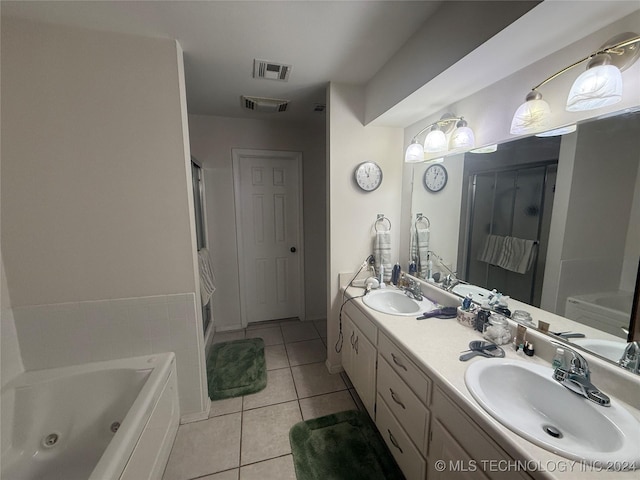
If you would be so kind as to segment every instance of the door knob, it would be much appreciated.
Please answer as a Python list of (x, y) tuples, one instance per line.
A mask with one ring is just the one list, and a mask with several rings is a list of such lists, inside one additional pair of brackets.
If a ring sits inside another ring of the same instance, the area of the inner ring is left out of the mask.
[(297, 247), (291, 247), (290, 250), (293, 254), (294, 253), (297, 251), (296, 248)]

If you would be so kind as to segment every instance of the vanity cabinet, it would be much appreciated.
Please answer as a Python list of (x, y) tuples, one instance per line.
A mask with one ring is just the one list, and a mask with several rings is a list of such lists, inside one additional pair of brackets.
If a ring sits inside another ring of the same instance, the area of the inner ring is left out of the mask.
[(377, 336), (377, 328), (355, 306), (350, 308), (345, 308), (343, 314), (343, 342), (342, 359), (343, 367), (352, 382), (355, 389), (371, 417), (375, 419), (376, 370), (377, 352), (376, 348)]
[(426, 473), (426, 453), (428, 444), (430, 413), (428, 407), (432, 383), (404, 353), (383, 334), (379, 332), (378, 350), (376, 424), (389, 449), (408, 480), (424, 480)]
[[(517, 463), (499, 446), (452, 400), (437, 386), (434, 391), (431, 409), (433, 417), (429, 450), (428, 475), (429, 480), (436, 479), (462, 478), (467, 479), (532, 479), (527, 473), (514, 468), (506, 468)], [(445, 461), (443, 470), (437, 461)]]

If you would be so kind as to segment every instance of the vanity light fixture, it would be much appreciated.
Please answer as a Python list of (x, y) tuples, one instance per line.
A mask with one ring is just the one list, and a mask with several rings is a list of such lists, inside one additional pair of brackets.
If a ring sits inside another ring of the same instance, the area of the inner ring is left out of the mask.
[(575, 132), (577, 128), (577, 124), (569, 125), (550, 130), (544, 132), (538, 133), (534, 136), (541, 137), (546, 137), (559, 136)]
[(498, 144), (490, 144), (492, 145), (488, 145), (469, 151), (472, 153), (483, 154), (496, 152), (498, 148)]
[[(462, 117), (457, 117), (452, 114), (448, 113), (442, 116), (441, 119), (428, 125), (417, 133), (408, 147), (405, 153), (405, 162), (410, 163), (425, 162), (425, 153), (430, 154), (445, 154), (448, 152), (465, 150), (473, 147), (475, 141), (473, 132)], [(418, 142), (417, 137), (428, 131), (423, 146)], [(447, 135), (453, 131), (451, 138), (447, 141)]]
[(559, 76), (588, 60), (587, 70), (578, 77), (571, 88), (567, 99), (566, 110), (572, 112), (596, 109), (617, 103), (622, 99), (622, 79), (621, 72), (630, 67), (640, 56), (640, 37), (635, 33), (626, 32), (610, 39), (598, 50), (555, 73), (531, 89), (524, 103), (519, 107), (514, 115), (511, 126), (510, 133), (515, 134), (529, 134), (545, 130), (549, 125), (551, 110), (547, 102), (543, 100), (538, 89)]

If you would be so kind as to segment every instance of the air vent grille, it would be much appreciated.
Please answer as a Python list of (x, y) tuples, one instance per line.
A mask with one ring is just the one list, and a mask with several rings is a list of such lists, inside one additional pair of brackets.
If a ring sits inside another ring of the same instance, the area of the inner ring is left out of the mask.
[(284, 112), (288, 109), (289, 102), (288, 100), (268, 98), (258, 97), (242, 96), (241, 101), (244, 108), (254, 111), (270, 113), (280, 112)]
[(253, 77), (256, 78), (284, 81), (288, 81), (292, 66), (264, 60), (254, 59)]

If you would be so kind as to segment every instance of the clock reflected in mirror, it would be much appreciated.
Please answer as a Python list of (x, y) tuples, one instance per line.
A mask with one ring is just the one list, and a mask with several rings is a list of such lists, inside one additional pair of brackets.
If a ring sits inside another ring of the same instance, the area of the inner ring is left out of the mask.
[(424, 177), (424, 185), (427, 190), (434, 193), (438, 192), (444, 189), (446, 185), (448, 180), (448, 176), (446, 168), (440, 164), (434, 164), (428, 168), (425, 172)]
[(370, 192), (376, 190), (380, 185), (382, 181), (382, 169), (375, 162), (367, 161), (358, 165), (354, 171), (354, 179), (358, 187), (365, 192)]

